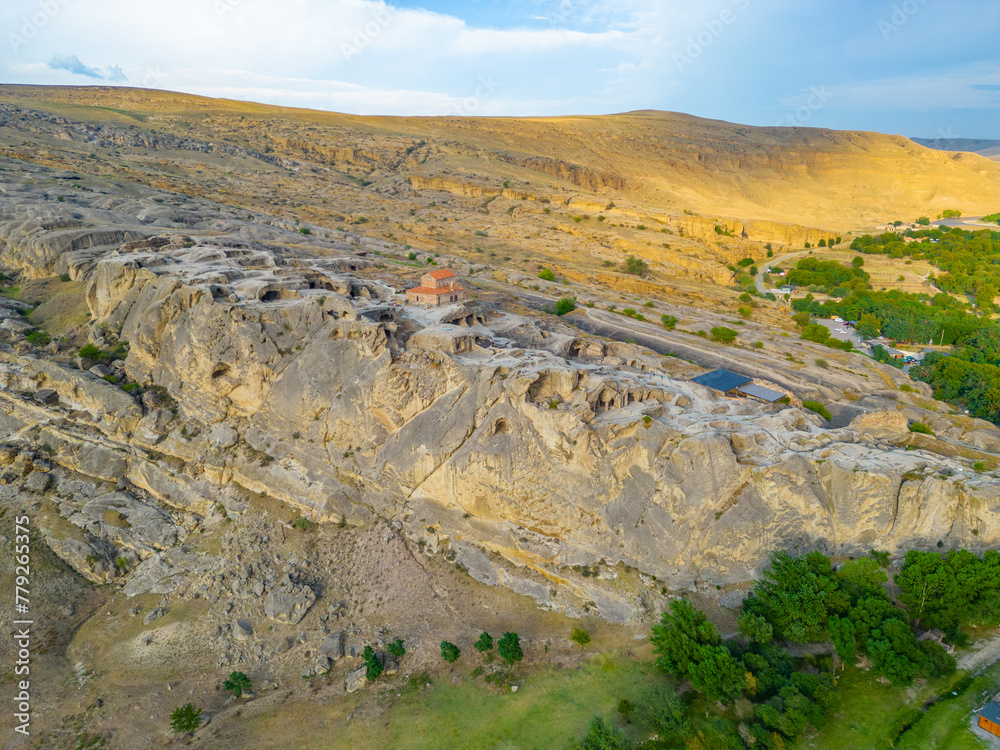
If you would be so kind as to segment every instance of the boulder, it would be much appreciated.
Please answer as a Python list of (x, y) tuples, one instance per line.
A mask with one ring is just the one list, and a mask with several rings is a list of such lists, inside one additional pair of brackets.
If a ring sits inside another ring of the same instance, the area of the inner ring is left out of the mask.
[(344, 657), (345, 653), (345, 631), (340, 631), (326, 637), (322, 642), (319, 649), (319, 653), (334, 660), (338, 660)]
[(345, 692), (352, 693), (363, 688), (368, 684), (367, 673), (367, 665), (362, 665), (357, 668), (349, 672), (345, 680)]
[(233, 629), (233, 635), (236, 640), (245, 641), (250, 639), (253, 634), (252, 624), (247, 619), (239, 619), (234, 622)]
[(24, 483), (24, 487), (29, 490), (40, 493), (47, 491), (51, 484), (51, 475), (45, 472), (39, 471), (33, 471), (27, 478)]
[(329, 657), (320, 655), (317, 659), (315, 667), (315, 673), (318, 675), (328, 674), (332, 667), (332, 662)]
[(291, 636), (287, 636), (280, 641), (278, 645), (275, 649), (275, 654), (280, 654), (284, 653), (288, 651), (293, 647), (295, 643), (295, 639)]
[(41, 388), (35, 392), (34, 399), (40, 403), (48, 405), (53, 405), (59, 402), (59, 394), (55, 389), (49, 388)]
[(265, 598), (265, 615), (270, 619), (283, 624), (296, 624), (300, 622), (315, 601), (316, 597), (315, 592), (307, 585), (282, 585), (269, 592)]
[(144, 624), (148, 625), (154, 621), (161, 618), (166, 614), (166, 610), (161, 607), (157, 607), (146, 614), (143, 619)]

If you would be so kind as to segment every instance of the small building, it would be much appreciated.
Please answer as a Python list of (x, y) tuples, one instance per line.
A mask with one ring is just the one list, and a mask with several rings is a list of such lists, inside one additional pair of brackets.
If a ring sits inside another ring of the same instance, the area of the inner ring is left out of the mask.
[(976, 712), (979, 727), (992, 734), (1000, 737), (1000, 705), (990, 700), (983, 708)]
[(761, 402), (772, 404), (780, 401), (787, 397), (786, 393), (765, 387), (754, 383), (752, 378), (723, 369), (719, 369), (691, 378), (691, 382), (711, 388), (728, 396), (748, 398)]
[(461, 301), (465, 299), (464, 288), (458, 285), (456, 276), (451, 270), (441, 269), (425, 273), (421, 279), (421, 285), (406, 291), (407, 300), (414, 303), (437, 306)]

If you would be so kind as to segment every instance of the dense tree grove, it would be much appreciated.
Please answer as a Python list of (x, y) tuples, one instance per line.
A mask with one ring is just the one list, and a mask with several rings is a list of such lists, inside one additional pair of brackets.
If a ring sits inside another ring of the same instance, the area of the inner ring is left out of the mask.
[[(886, 594), (888, 554), (876, 552), (835, 567), (827, 557), (817, 551), (796, 557), (778, 550), (742, 605), (738, 639), (724, 642), (714, 624), (686, 598), (675, 599), (652, 630), (651, 639), (659, 668), (689, 682), (693, 690), (682, 696), (663, 685), (653, 688), (642, 702), (628, 703), (628, 712), (656, 731), (656, 739), (643, 748), (785, 748), (799, 740), (810, 726), (820, 728), (837, 703), (836, 681), (837, 661), (853, 665), (859, 655), (866, 655), (872, 673), (904, 687), (915, 679), (948, 676), (956, 670), (955, 659), (934, 640), (916, 641), (915, 630), (934, 627), (943, 629), (952, 643), (965, 641), (963, 626), (1000, 624), (1000, 553), (991, 550), (980, 557), (961, 549), (947, 553), (911, 551), (895, 580), (901, 592), (897, 603)], [(571, 747), (591, 749), (633, 747), (604, 720), (592, 722), (585, 738)], [(793, 658), (781, 643), (831, 643), (835, 656)], [(715, 719), (691, 705), (703, 706), (717, 701), (727, 708)]]
[(869, 282), (870, 276), (859, 266), (845, 266), (834, 260), (820, 260), (810, 257), (799, 260), (795, 268), (786, 274), (785, 283), (797, 286), (813, 288), (812, 290), (830, 294), (835, 297), (844, 297), (856, 290), (865, 290), (870, 288)]

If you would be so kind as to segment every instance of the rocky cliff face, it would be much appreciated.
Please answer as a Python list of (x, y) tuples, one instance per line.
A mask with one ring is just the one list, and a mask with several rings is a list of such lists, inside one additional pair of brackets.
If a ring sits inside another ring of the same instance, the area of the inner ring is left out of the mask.
[[(84, 280), (94, 340), (129, 344), (115, 384), (77, 368), (80, 360), (27, 348), (18, 338), (0, 347), (0, 426), (13, 464), (19, 450), (42, 463), (14, 472), (20, 477), (51, 468), (118, 485), (115, 490), (58, 504), (65, 525), (47, 535), (54, 550), (90, 578), (104, 582), (122, 574), (118, 559), (141, 561), (161, 553), (240, 492), (262, 493), (294, 506), (315, 520), (362, 524), (382, 517), (487, 583), (503, 583), (548, 605), (576, 609), (585, 601), (612, 620), (628, 619), (643, 601), (579, 571), (600, 561), (626, 564), (675, 588), (752, 578), (774, 547), (852, 555), (873, 548), (895, 552), (938, 543), (976, 548), (1000, 543), (1000, 486), (991, 475), (972, 473), (965, 458), (905, 448), (907, 408), (865, 382), (854, 413), (870, 412), (839, 429), (794, 406), (768, 406), (725, 397), (673, 375), (662, 359), (634, 345), (606, 343), (550, 318), (521, 317), (493, 304), (473, 302), (432, 311), (405, 306), (391, 273), (325, 239), (303, 247), (297, 234), (225, 219), (224, 229), (188, 239), (155, 226), (163, 215), (141, 201), (107, 212), (73, 207), (77, 224), (26, 199), (8, 205), (0, 232), (0, 263), (30, 279), (64, 271)], [(976, 423), (978, 448), (1000, 445), (996, 429)]]

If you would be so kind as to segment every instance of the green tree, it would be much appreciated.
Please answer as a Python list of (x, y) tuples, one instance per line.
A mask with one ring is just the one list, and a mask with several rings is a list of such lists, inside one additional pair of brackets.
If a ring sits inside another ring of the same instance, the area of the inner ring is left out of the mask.
[(550, 269), (546, 268), (543, 268), (538, 275), (538, 278), (543, 280), (550, 281), (555, 281), (556, 279), (554, 272)]
[(571, 312), (576, 309), (576, 303), (574, 298), (562, 298), (556, 302), (554, 310), (556, 315), (561, 316)]
[(227, 691), (232, 692), (235, 697), (241, 697), (243, 693), (252, 691), (252, 684), (249, 678), (245, 673), (234, 671), (229, 676), (224, 682), (222, 688)]
[(581, 651), (590, 642), (591, 637), (588, 631), (574, 627), (569, 639), (581, 646)]
[(664, 327), (670, 330), (674, 329), (677, 323), (677, 318), (674, 316), (666, 314), (661, 316), (661, 321)]
[(863, 257), (859, 255), (860, 256), (855, 256), (852, 260), (851, 265), (855, 268), (860, 268), (864, 266), (864, 261)]
[(691, 728), (691, 724), (686, 704), (676, 692), (667, 686), (659, 686), (651, 689), (643, 699), (640, 709), (641, 713), (659, 736), (664, 743), (678, 743), (688, 736)]
[(824, 343), (829, 340), (831, 335), (829, 329), (822, 325), (818, 324), (811, 324), (804, 327), (801, 333), (801, 338), (810, 341), (817, 343)]
[(660, 624), (653, 626), (651, 641), (654, 646), (654, 653), (659, 654), (657, 665), (662, 669), (690, 681), (695, 689), (704, 692), (713, 700), (727, 700), (737, 697), (742, 690), (743, 678), (743, 668), (723, 645), (715, 625), (708, 622), (703, 612), (695, 609), (688, 599), (680, 598), (671, 602), (668, 611), (662, 614)]
[(719, 327), (713, 327), (710, 331), (714, 340), (719, 342), (728, 344), (734, 342), (738, 334), (736, 330), (723, 326)]
[(810, 324), (811, 318), (809, 313), (804, 311), (796, 313), (792, 316), (793, 321), (800, 327), (804, 328)]
[(845, 665), (854, 665), (857, 649), (854, 624), (848, 619), (834, 615), (829, 618), (827, 626), (829, 630), (833, 644), (837, 654)]
[(170, 726), (175, 733), (187, 733), (194, 732), (201, 724), (201, 710), (196, 707), (193, 703), (189, 703), (175, 709), (171, 714), (170, 719)]
[(761, 615), (773, 626), (775, 637), (787, 639), (797, 643), (817, 642), (827, 640), (826, 623), (830, 613), (846, 612), (850, 602), (841, 590), (828, 558), (817, 552), (793, 558), (786, 552), (779, 550), (773, 553), (769, 565), (755, 584), (751, 594), (744, 602), (743, 613)]
[(628, 724), (630, 721), (629, 717), (635, 711), (635, 706), (632, 701), (626, 698), (623, 698), (618, 702), (617, 711)]
[(841, 586), (854, 602), (863, 595), (885, 596), (884, 584), (888, 581), (888, 577), (877, 560), (870, 557), (863, 557), (845, 562), (836, 573)]
[(501, 638), (497, 643), (498, 653), (503, 660), (509, 665), (513, 665), (514, 663), (523, 659), (523, 653), (518, 634), (513, 632), (505, 632)]
[(494, 640), (489, 633), (484, 631), (481, 634), (474, 644), (474, 648), (481, 653), (491, 652), (494, 647)]
[(441, 655), (442, 659), (448, 663), (454, 663), (459, 659), (461, 652), (459, 648), (453, 643), (446, 641), (442, 641), (440, 645)]
[(370, 645), (366, 645), (362, 653), (362, 660), (366, 666), (366, 676), (369, 681), (374, 681), (379, 677), (383, 670), (383, 664), (381, 660)]
[(396, 659), (400, 659), (405, 655), (406, 651), (402, 639), (398, 639), (386, 645), (386, 651)]
[(574, 740), (569, 743), (568, 750), (632, 750), (633, 745), (626, 740), (623, 735), (610, 724), (605, 722), (600, 716), (595, 716), (590, 722), (586, 736), (580, 741)]
[(773, 628), (763, 616), (746, 613), (741, 613), (738, 619), (738, 626), (740, 636), (750, 643), (758, 643), (763, 644), (770, 643), (773, 638)]
[(873, 339), (881, 335), (881, 324), (878, 318), (872, 313), (865, 312), (861, 317), (855, 328), (857, 335), (863, 339)]

